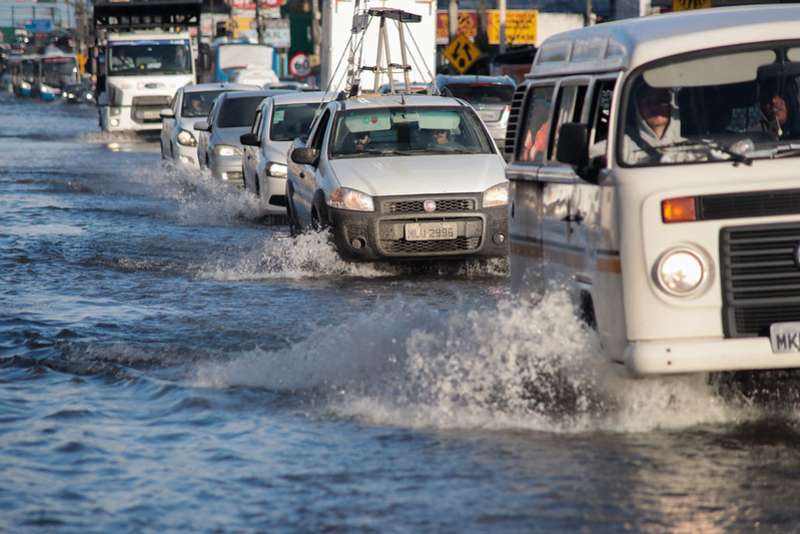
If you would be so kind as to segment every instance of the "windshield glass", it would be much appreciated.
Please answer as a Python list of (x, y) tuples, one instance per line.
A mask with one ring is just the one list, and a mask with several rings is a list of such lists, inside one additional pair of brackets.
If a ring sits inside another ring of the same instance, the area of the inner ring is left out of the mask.
[(133, 41), (117, 42), (110, 46), (108, 57), (110, 75), (172, 74), (192, 74), (191, 50), (188, 40), (166, 40), (164, 41)]
[(484, 154), (493, 153), (492, 146), (473, 111), (462, 108), (414, 107), (398, 107), (355, 110), (338, 115), (330, 157), (355, 157), (432, 154)]
[(446, 86), (446, 91), (456, 97), (467, 101), (472, 105), (505, 105), (510, 103), (512, 99), (515, 87), (508, 85), (472, 84), (452, 84)]
[(43, 58), (42, 63), (43, 77), (46, 84), (56, 86), (78, 82), (78, 70), (75, 58), (65, 57), (58, 58)]
[(258, 96), (254, 97), (229, 98), (224, 101), (218, 120), (218, 125), (220, 128), (243, 127), (252, 125), (256, 110), (265, 96)]
[(204, 117), (208, 115), (214, 99), (221, 93), (226, 91), (216, 90), (215, 91), (195, 92), (184, 93), (181, 111), (182, 117)]
[(268, 69), (272, 69), (272, 56), (273, 50), (270, 46), (251, 44), (224, 44), (219, 46), (218, 51), (218, 68), (223, 69), (240, 69), (258, 67), (262, 67)]
[(276, 106), (273, 110), (270, 131), (270, 139), (274, 141), (291, 141), (307, 132), (311, 123), (315, 117), (320, 108), (319, 103), (312, 103), (310, 104), (300, 104)]
[(690, 59), (676, 59), (642, 71), (630, 80), (627, 88), (624, 120), (620, 121), (622, 130), (619, 157), (623, 165), (634, 166), (677, 164), (728, 160), (741, 161), (795, 154), (800, 145), (800, 44), (786, 46), (764, 45), (718, 52)]

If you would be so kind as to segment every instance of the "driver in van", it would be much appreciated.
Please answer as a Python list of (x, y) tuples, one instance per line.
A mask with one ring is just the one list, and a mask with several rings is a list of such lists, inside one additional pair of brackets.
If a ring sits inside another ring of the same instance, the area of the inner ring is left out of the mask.
[(673, 106), (671, 91), (666, 88), (658, 88), (642, 83), (635, 92), (634, 100), (635, 114), (632, 126), (628, 126), (624, 141), (624, 159), (626, 163), (633, 164), (640, 163), (650, 160), (657, 162), (661, 159), (661, 154), (656, 148), (663, 146), (671, 145), (682, 140), (680, 133), (680, 121), (677, 114), (677, 109)]
[(779, 94), (776, 94), (761, 106), (766, 120), (765, 129), (778, 139), (784, 139), (789, 137), (789, 110), (787, 102), (785, 98)]

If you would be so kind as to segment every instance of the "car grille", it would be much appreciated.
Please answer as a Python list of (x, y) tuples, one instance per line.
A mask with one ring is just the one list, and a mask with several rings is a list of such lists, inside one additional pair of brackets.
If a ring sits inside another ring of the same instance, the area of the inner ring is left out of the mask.
[(387, 253), (394, 254), (415, 255), (420, 254), (443, 253), (449, 253), (463, 251), (469, 251), (477, 249), (480, 244), (480, 237), (465, 237), (461, 236), (453, 240), (436, 241), (409, 241), (401, 240), (391, 241), (381, 240), (381, 246)]
[[(379, 222), (378, 231), (378, 247), (385, 255), (400, 256), (449, 255), (474, 251), (481, 247), (484, 230), (484, 224), (482, 219), (477, 217), (446, 218), (447, 222), (456, 222), (458, 235), (455, 239), (409, 241), (405, 239), (403, 230), (406, 223), (423, 221), (430, 219), (402, 220), (385, 220)], [(348, 230), (348, 236), (357, 235)]]
[(131, 115), (133, 121), (140, 123), (156, 123), (161, 122), (160, 111), (161, 109), (169, 107), (171, 98), (167, 96), (142, 96), (138, 97), (133, 97)]
[[(396, 200), (391, 200), (382, 202), (382, 213), (387, 214), (403, 214), (426, 213), (422, 205), (426, 199), (422, 198), (420, 199)], [(431, 197), (430, 200), (436, 201), (436, 209), (434, 213), (443, 212), (459, 212), (472, 211), (476, 209), (476, 200), (469, 198), (441, 198)]]
[(720, 235), (720, 255), (723, 298), (723, 324), (726, 337), (768, 336), (770, 325), (776, 322), (800, 321), (800, 267), (796, 261), (800, 239), (800, 223), (728, 227), (722, 229)]

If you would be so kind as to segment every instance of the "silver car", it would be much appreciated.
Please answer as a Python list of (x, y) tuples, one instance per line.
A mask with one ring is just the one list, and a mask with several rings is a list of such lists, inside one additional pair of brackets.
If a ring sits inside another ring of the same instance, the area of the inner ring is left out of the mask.
[(242, 160), (245, 188), (264, 199), (268, 214), (286, 215), (286, 200), (287, 152), (293, 140), (306, 135), (313, 120), (324, 105), (335, 97), (335, 93), (315, 92), (280, 94), (266, 99), (258, 107), (251, 130), (240, 138), (244, 154)]
[(435, 84), (440, 94), (444, 96), (450, 96), (467, 101), (476, 111), (487, 127), (498, 148), (502, 151), (505, 143), (505, 137), (510, 111), (510, 106), (516, 86), (515, 82), (508, 76), (449, 75), (437, 75)]
[(194, 127), (200, 133), (197, 142), (197, 158), (201, 168), (208, 168), (216, 178), (243, 186), (242, 155), (242, 148), (239, 137), (250, 130), (257, 108), (264, 98), (286, 92), (273, 90), (259, 90), (257, 91), (241, 91), (222, 93), (215, 99), (207, 119), (195, 122)]
[(162, 125), (160, 140), (162, 160), (172, 160), (178, 163), (198, 168), (197, 151), (197, 132), (194, 128), (194, 123), (207, 117), (213, 101), (220, 93), (232, 91), (253, 90), (257, 87), (238, 84), (216, 83), (186, 85), (178, 90), (172, 100), (169, 108), (161, 109)]

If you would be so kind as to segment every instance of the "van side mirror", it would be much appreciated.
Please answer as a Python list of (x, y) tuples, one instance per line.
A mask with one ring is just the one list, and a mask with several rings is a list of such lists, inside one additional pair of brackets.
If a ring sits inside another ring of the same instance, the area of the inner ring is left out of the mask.
[(588, 125), (579, 123), (563, 123), (559, 129), (558, 141), (556, 149), (556, 159), (560, 162), (574, 166), (577, 175), (585, 181), (594, 184), (599, 182), (600, 158), (594, 158), (590, 163), (589, 158), (588, 135)]
[(193, 124), (193, 128), (198, 131), (210, 131), (210, 127), (209, 123), (205, 120), (200, 120), (202, 121), (197, 121)]
[(292, 151), (291, 156), (292, 161), (299, 164), (305, 164), (309, 165), (316, 166), (318, 161), (318, 157), (317, 150), (310, 148), (296, 148)]
[(256, 146), (254, 147), (260, 146), (260, 140), (258, 136), (251, 132), (240, 135), (240, 144), (247, 146)]

